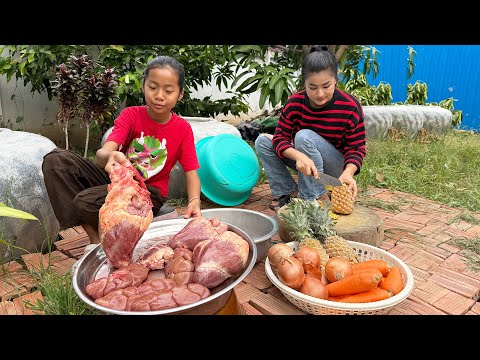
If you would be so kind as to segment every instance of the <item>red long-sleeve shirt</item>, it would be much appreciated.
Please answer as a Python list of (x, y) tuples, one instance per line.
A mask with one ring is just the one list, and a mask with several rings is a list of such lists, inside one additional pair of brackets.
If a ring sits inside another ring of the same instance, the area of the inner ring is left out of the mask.
[(337, 88), (330, 102), (320, 109), (313, 108), (310, 104), (305, 90), (292, 94), (284, 105), (280, 115), (273, 139), (273, 148), (280, 158), (284, 157), (281, 153), (287, 149), (293, 147), (293, 140), (298, 130), (309, 129), (317, 133), (335, 146), (344, 156), (344, 169), (347, 164), (351, 163), (357, 166), (356, 175), (360, 170), (366, 151), (366, 135), (364, 123), (364, 114), (360, 102), (353, 96)]

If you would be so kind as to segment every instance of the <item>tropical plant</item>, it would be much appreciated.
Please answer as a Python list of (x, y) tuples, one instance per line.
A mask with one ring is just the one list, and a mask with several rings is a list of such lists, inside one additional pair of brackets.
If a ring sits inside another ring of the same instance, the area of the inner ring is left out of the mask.
[(407, 97), (404, 104), (417, 105), (425, 105), (428, 97), (428, 88), (426, 83), (417, 80), (414, 84), (407, 84)]
[(57, 70), (55, 78), (52, 82), (51, 88), (52, 92), (58, 103), (59, 107), (57, 114), (57, 119), (62, 126), (64, 131), (66, 146), (67, 151), (69, 147), (68, 136), (68, 130), (69, 122), (80, 115), (80, 95), (84, 87), (83, 79), (91, 65), (90, 58), (86, 55), (78, 56), (72, 55), (68, 58), (67, 63), (62, 63), (56, 66)]
[(86, 137), (84, 153), (84, 157), (87, 157), (90, 126), (93, 121), (96, 121), (100, 127), (104, 124), (105, 119), (113, 119), (117, 109), (119, 99), (116, 93), (116, 88), (117, 84), (115, 70), (116, 69), (106, 68), (102, 65), (98, 65), (97, 72), (88, 74), (87, 78), (83, 82), (83, 87), (80, 93), (80, 106), (83, 110), (81, 117), (86, 126)]

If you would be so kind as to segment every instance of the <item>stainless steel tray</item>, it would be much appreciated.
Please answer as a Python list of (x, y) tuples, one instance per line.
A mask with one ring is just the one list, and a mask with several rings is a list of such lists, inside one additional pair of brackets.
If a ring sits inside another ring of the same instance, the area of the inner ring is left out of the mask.
[[(85, 289), (86, 285), (101, 277), (108, 275), (112, 269), (108, 266), (106, 256), (100, 244), (88, 252), (85, 256), (80, 259), (78, 264), (74, 271), (72, 280), (74, 289), (78, 296), (86, 303), (94, 308), (107, 313), (121, 315), (155, 315), (178, 314), (189, 314), (210, 315), (215, 313), (221, 309), (227, 302), (234, 287), (238, 284), (248, 275), (255, 265), (257, 257), (257, 249), (254, 241), (246, 232), (235, 226), (227, 223), (229, 230), (235, 232), (247, 241), (249, 245), (249, 254), (245, 268), (243, 272), (237, 276), (231, 277), (216, 287), (210, 290), (211, 294), (206, 298), (191, 304), (170, 309), (151, 311), (124, 311), (111, 309), (97, 304), (85, 293)], [(139, 241), (133, 252), (132, 260), (134, 261), (142, 254), (144, 249), (153, 243), (157, 242), (166, 243), (169, 237), (180, 231), (191, 219), (175, 219), (155, 222), (152, 223)]]

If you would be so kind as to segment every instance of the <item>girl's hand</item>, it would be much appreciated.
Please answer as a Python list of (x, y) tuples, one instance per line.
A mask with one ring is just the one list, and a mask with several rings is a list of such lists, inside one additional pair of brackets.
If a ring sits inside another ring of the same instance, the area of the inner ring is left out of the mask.
[(356, 181), (353, 177), (349, 172), (343, 172), (341, 176), (339, 178), (341, 182), (347, 184), (348, 186), (348, 190), (352, 193), (352, 197), (353, 201), (355, 201), (358, 193), (358, 190)]
[(123, 164), (127, 159), (127, 158), (124, 153), (117, 151), (112, 151), (109, 156), (107, 163), (105, 166), (105, 170), (109, 175), (111, 171), (111, 167), (113, 163), (117, 162), (121, 164)]
[(202, 216), (200, 208), (200, 204), (201, 202), (199, 198), (196, 198), (189, 202), (186, 211), (184, 215), (184, 218), (196, 217), (200, 217)]

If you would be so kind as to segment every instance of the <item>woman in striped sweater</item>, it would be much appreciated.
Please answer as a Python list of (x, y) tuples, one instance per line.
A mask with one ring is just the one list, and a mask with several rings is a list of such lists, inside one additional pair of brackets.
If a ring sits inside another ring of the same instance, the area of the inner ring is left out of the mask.
[[(342, 182), (347, 184), (355, 200), (358, 190), (354, 175), (359, 174), (366, 151), (364, 115), (360, 102), (353, 96), (337, 88), (338, 72), (338, 63), (335, 57), (326, 46), (314, 46), (303, 61), (301, 75), (305, 89), (292, 94), (284, 105), (273, 137), (261, 134), (256, 140), (255, 147), (266, 173), (274, 200), (269, 207), (276, 210), (290, 201), (291, 196), (298, 191), (298, 197), (307, 200), (328, 200), (325, 186), (312, 178), (319, 178), (318, 172), (322, 172), (339, 178)], [(298, 185), (289, 172), (288, 168), (298, 171)]]

